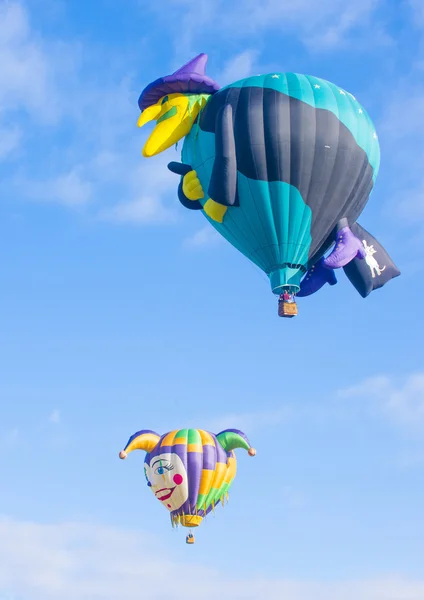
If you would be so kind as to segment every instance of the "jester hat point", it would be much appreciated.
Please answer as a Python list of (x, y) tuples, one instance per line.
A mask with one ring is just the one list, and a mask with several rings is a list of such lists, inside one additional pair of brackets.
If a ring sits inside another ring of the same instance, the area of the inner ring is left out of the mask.
[(141, 94), (138, 101), (139, 107), (141, 111), (156, 103), (159, 99), (168, 94), (178, 93), (193, 94), (213, 94), (220, 89), (220, 85), (205, 74), (205, 69), (208, 58), (207, 54), (201, 53), (170, 75), (158, 79), (148, 85)]

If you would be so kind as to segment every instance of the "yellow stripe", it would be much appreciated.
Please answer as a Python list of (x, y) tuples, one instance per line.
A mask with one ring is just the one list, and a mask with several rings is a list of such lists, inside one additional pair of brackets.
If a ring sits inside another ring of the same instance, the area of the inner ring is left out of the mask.
[(214, 478), (212, 482), (211, 488), (219, 489), (224, 478), (227, 470), (227, 464), (223, 463), (216, 463), (215, 471), (214, 474)]
[(170, 432), (164, 437), (162, 441), (161, 446), (172, 446), (174, 441), (174, 438), (176, 434), (179, 430), (175, 430), (171, 432)]
[(143, 450), (147, 452), (151, 452), (156, 446), (160, 438), (156, 434), (146, 433), (135, 438), (130, 444), (126, 446), (125, 451), (129, 453), (130, 452), (137, 449), (139, 450)]
[(178, 437), (173, 440), (173, 444), (186, 444), (187, 440), (187, 438), (182, 437)]
[(228, 463), (227, 471), (225, 474), (224, 483), (230, 483), (234, 478), (236, 474), (237, 466), (236, 458), (229, 457), (227, 465)]
[(211, 486), (211, 482), (212, 482), (215, 471), (207, 469), (203, 469), (202, 472), (200, 484), (199, 489), (199, 494), (203, 495), (207, 495), (209, 493)]
[(198, 452), (202, 453), (203, 452), (203, 448), (201, 444), (188, 444), (187, 447), (188, 452)]
[(203, 445), (211, 445), (215, 446), (215, 444), (214, 440), (211, 435), (207, 432), (203, 430), (198, 430), (199, 433), (201, 438), (202, 444)]

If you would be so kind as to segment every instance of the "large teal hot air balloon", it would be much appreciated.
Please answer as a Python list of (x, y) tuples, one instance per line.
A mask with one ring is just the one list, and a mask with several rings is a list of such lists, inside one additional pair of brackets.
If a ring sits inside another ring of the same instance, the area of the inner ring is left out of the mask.
[[(315, 77), (290, 73), (276, 73), (245, 78), (221, 89), (205, 73), (206, 55), (202, 54), (171, 75), (157, 80), (145, 88), (139, 99), (140, 113), (139, 126), (155, 119), (156, 125), (143, 150), (144, 156), (154, 156), (184, 137), (180, 163), (170, 163), (169, 168), (180, 175), (179, 199), (186, 208), (201, 210), (219, 233), (269, 276), (272, 291), (286, 301), (291, 294), (302, 296), (311, 295), (326, 283), (336, 284), (334, 269), (343, 267), (352, 283), (364, 297), (400, 273), (382, 246), (356, 222), (368, 200), (378, 173), (380, 158), (379, 144), (373, 123), (364, 109), (351, 94), (331, 83)], [(283, 316), (296, 314), (294, 303), (284, 302)], [(324, 255), (334, 245), (329, 257)]]

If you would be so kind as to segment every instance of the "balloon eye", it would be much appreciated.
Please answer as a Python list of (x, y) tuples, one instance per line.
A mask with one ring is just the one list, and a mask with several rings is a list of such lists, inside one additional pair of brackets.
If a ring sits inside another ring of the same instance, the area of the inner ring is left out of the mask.
[(164, 474), (164, 469), (163, 467), (159, 467), (157, 470), (157, 473), (160, 475)]
[(164, 104), (169, 101), (169, 97), (167, 96), (165, 96), (162, 100), (161, 104), (163, 105)]

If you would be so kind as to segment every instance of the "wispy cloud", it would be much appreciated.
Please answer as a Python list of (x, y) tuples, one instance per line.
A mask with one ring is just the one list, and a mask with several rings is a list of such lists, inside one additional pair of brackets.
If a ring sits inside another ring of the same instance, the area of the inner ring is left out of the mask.
[(278, 426), (290, 419), (293, 414), (293, 407), (288, 405), (283, 405), (277, 409), (271, 410), (234, 413), (230, 413), (224, 414), (218, 418), (214, 417), (206, 420), (207, 426), (210, 431), (218, 432), (226, 429), (235, 427), (246, 432), (249, 436), (253, 431), (258, 431), (267, 427), (271, 427)]
[(233, 82), (246, 77), (257, 74), (256, 71), (256, 66), (259, 55), (259, 50), (248, 49), (234, 56), (226, 62), (222, 71), (217, 73), (217, 80), (221, 86), (227, 85)]
[(3, 113), (20, 110), (27, 112), (35, 119), (49, 122), (56, 118), (58, 109), (53, 64), (53, 57), (48, 56), (42, 43), (31, 29), (28, 13), (20, 2), (8, 2), (2, 1), (0, 5), (0, 112)]
[[(174, 159), (174, 150), (170, 150), (156, 157), (148, 159), (142, 159), (139, 149), (135, 154), (140, 163), (133, 168), (132, 172), (127, 174), (127, 194), (131, 194), (130, 198), (119, 201), (110, 206), (98, 211), (98, 219), (123, 224), (169, 224), (177, 221), (179, 204), (177, 196), (177, 190), (180, 178), (167, 169), (167, 163)], [(121, 178), (124, 167), (116, 171)]]
[(13, 428), (0, 434), (0, 447), (6, 448), (12, 448), (18, 443), (20, 434), (18, 428)]
[(420, 26), (424, 26), (424, 3), (420, 0), (407, 0), (407, 3), (410, 7), (413, 13), (413, 20), (416, 25)]
[(405, 378), (403, 382), (389, 376), (382, 375), (369, 378), (356, 385), (338, 392), (338, 397), (344, 399), (361, 399), (367, 403), (369, 409), (382, 415), (398, 426), (406, 427), (410, 430), (417, 429), (421, 431), (424, 424), (424, 373), (414, 373)]
[[(404, 256), (404, 275), (409, 276), (422, 269), (422, 236), (424, 232), (424, 176), (422, 168), (424, 160), (424, 87), (421, 82), (422, 78), (418, 75), (419, 65), (414, 65), (411, 70), (401, 79), (393, 90), (386, 95), (386, 107), (378, 124), (378, 128), (382, 150), (382, 159), (390, 168), (386, 181), (391, 192), (383, 208), (387, 220), (399, 232), (401, 227), (409, 233), (402, 235), (402, 243), (399, 248), (400, 258)], [(415, 255), (416, 261), (411, 260), (411, 255)], [(417, 60), (421, 59), (417, 54)]]
[(99, 212), (98, 218), (102, 220), (125, 224), (131, 223), (136, 224), (153, 223), (157, 224), (170, 223), (176, 221), (175, 213), (170, 209), (164, 206), (160, 198), (148, 197), (143, 197), (132, 201), (120, 203), (115, 205), (108, 209)]
[(93, 184), (84, 174), (83, 170), (75, 165), (70, 171), (56, 175), (49, 179), (41, 180), (28, 180), (24, 178), (17, 178), (16, 185), (23, 195), (28, 199), (40, 202), (46, 202), (60, 204), (69, 207), (78, 207), (86, 204), (92, 199), (93, 189)]
[(58, 409), (54, 409), (51, 413), (49, 417), (49, 421), (52, 423), (57, 424), (61, 421), (61, 417), (60, 412)]
[(315, 51), (320, 50), (346, 42), (350, 32), (356, 28), (368, 24), (368, 19), (380, 4), (380, 0), (359, 0), (354, 3), (347, 3), (342, 0), (324, 0), (318, 4), (312, 0), (300, 0), (294, 3), (281, 2), (277, 0), (266, 0), (259, 4), (253, 0), (248, 0), (243, 6), (243, 10), (239, 7), (239, 22), (250, 31), (268, 28), (272, 29), (284, 27), (287, 31), (295, 27), (306, 45), (314, 45)]
[[(122, 223), (148, 224), (169, 221), (173, 211), (167, 207), (167, 194), (172, 191), (175, 199), (178, 178), (166, 170), (166, 156), (148, 160), (143, 159), (140, 151), (146, 134), (135, 127), (138, 111), (132, 76), (126, 64), (114, 55), (107, 70), (96, 68), (104, 65), (107, 58), (104, 53), (84, 45), (84, 53), (79, 43), (63, 43), (53, 38), (43, 38), (31, 27), (30, 14), (20, 2), (1, 2), (0, 7), (0, 124), (3, 135), (0, 140), (0, 158), (8, 158), (22, 145), (22, 151), (17, 164), (12, 161), (2, 182), (3, 189), (19, 192), (20, 197), (48, 204), (55, 203), (87, 213), (91, 217)], [(43, 140), (43, 152), (37, 137)]]
[[(171, 5), (179, 16), (178, 22), (179, 30), (184, 32), (184, 50), (186, 54), (193, 48), (196, 37), (203, 30), (202, 25), (212, 28), (216, 35), (224, 38), (255, 39), (260, 35), (277, 29), (281, 32), (295, 33), (305, 45), (316, 53), (328, 50), (337, 46), (349, 44), (351, 38), (365, 33), (374, 44), (387, 43), (389, 37), (376, 18), (376, 12), (384, 4), (383, 0), (358, 0), (354, 3), (343, 0), (323, 0), (318, 3), (314, 0), (298, 0), (294, 2), (281, 2), (281, 0), (265, 0), (259, 3), (255, 0), (235, 0), (231, 5), (221, 0), (212, 1), (208, 0), (171, 0)], [(196, 29), (190, 25), (196, 21)], [(178, 45), (181, 41), (181, 35), (178, 35)]]
[[(166, 551), (166, 542), (145, 534), (82, 523), (40, 524), (4, 518), (0, 520), (0, 594), (14, 598), (29, 597), (33, 600), (85, 600), (90, 597), (105, 600), (137, 596), (142, 588), (143, 595), (153, 600), (158, 600), (168, 596), (176, 600), (184, 600), (187, 596), (186, 587), (174, 584), (187, 568)], [(391, 598), (421, 600), (424, 596), (424, 582), (394, 575), (361, 581), (302, 581), (248, 574), (242, 578), (198, 563), (191, 571), (190, 585), (192, 589), (202, 589), (202, 600), (211, 600), (225, 592), (225, 597), (237, 600), (251, 600), (259, 598), (270, 600), (348, 600), (387, 600)], [(165, 569), (168, 577), (162, 577)]]
[(222, 238), (218, 232), (214, 229), (212, 225), (206, 225), (191, 236), (185, 239), (183, 243), (183, 247), (190, 249), (197, 249), (205, 247), (210, 247), (219, 244)]
[(2, 127), (0, 124), (0, 161), (4, 159), (16, 149), (19, 147), (22, 137), (22, 133), (21, 129), (17, 126), (8, 127), (4, 125)]

